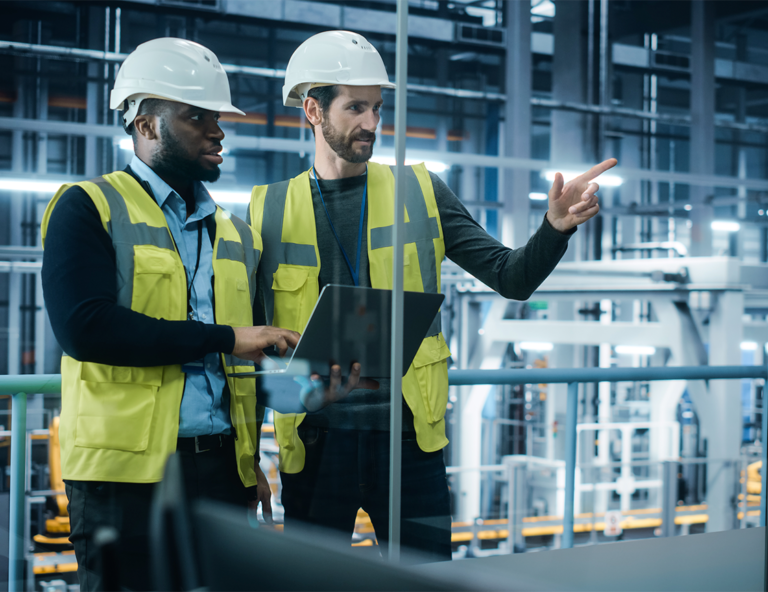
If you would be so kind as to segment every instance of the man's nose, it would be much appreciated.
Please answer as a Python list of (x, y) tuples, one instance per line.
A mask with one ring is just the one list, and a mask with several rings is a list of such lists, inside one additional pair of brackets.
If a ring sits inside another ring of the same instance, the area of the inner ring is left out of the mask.
[(225, 136), (225, 134), (219, 125), (218, 121), (214, 121), (210, 129), (208, 134), (211, 139), (216, 139), (220, 142)]
[(364, 122), (362, 127), (367, 131), (371, 132), (375, 132), (379, 122), (380, 117), (378, 113), (370, 110), (365, 118)]

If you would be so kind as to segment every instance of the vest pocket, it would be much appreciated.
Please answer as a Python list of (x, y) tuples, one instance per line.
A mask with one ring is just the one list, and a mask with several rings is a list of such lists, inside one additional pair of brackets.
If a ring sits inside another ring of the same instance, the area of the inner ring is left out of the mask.
[(414, 373), (419, 386), (420, 394), (426, 410), (426, 418), (429, 423), (435, 423), (444, 418), (447, 402), (448, 392), (447, 359), (451, 354), (442, 334), (431, 337), (427, 337), (423, 342), (415, 357), (410, 371)]
[(80, 447), (119, 450), (133, 452), (145, 451), (148, 447), (157, 392), (162, 383), (163, 366), (142, 368), (111, 366), (86, 362), (81, 365), (80, 381), (81, 385), (76, 427), (75, 445)]
[(301, 314), (305, 291), (304, 287), (307, 283), (309, 274), (307, 269), (294, 267), (280, 266), (274, 274), (272, 288), (274, 296), (274, 312), (273, 325), (279, 327), (300, 332), (304, 327), (300, 327)]
[[(186, 299), (179, 281), (180, 276), (175, 253), (169, 250), (160, 248), (150, 245), (136, 245), (134, 249), (134, 272), (131, 309), (154, 318), (172, 320), (180, 320), (173, 313), (173, 306)], [(165, 294), (165, 297), (159, 298), (157, 294)]]

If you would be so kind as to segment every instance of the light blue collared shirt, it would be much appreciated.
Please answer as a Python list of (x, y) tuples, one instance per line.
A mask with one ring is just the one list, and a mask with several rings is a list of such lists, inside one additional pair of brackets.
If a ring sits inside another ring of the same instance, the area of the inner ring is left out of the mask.
[[(190, 319), (214, 325), (212, 275), (213, 249), (205, 218), (215, 215), (216, 205), (208, 192), (201, 182), (194, 182), (195, 210), (187, 219), (185, 201), (146, 164), (134, 155), (130, 167), (137, 176), (148, 183), (165, 217), (187, 273), (187, 280), (191, 287), (190, 303), (192, 310)], [(179, 437), (190, 437), (223, 433), (228, 434), (232, 430), (229, 409), (229, 392), (219, 353), (208, 353), (203, 360), (205, 374), (187, 373), (180, 411)], [(198, 225), (202, 225), (199, 266), (195, 274), (198, 248)]]

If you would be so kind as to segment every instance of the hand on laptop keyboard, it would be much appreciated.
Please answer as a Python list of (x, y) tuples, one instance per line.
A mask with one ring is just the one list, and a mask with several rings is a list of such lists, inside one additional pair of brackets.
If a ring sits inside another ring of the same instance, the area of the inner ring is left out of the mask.
[(234, 327), (235, 337), (235, 344), (232, 355), (259, 363), (265, 356), (264, 349), (273, 346), (278, 350), (281, 357), (285, 355), (286, 351), (290, 348), (295, 348), (301, 335), (297, 332), (270, 326), (257, 326), (253, 327)]

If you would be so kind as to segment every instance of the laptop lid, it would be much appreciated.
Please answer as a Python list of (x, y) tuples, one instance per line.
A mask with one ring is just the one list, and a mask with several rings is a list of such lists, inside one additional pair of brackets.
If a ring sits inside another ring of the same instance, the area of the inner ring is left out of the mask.
[[(324, 287), (296, 348), (285, 367), (275, 369), (274, 365), (283, 366), (281, 362), (273, 358), (269, 369), (254, 372), (233, 374), (232, 376), (242, 377), (283, 372), (306, 375), (315, 372), (323, 376), (328, 376), (332, 364), (340, 365), (343, 377), (348, 375), (351, 365), (356, 362), (361, 363), (361, 376), (373, 378), (386, 378), (390, 376), (391, 356), (392, 292), (388, 290), (330, 284)], [(410, 366), (444, 299), (444, 295), (439, 294), (405, 291), (404, 296), (404, 323), (402, 351), (404, 370)]]

